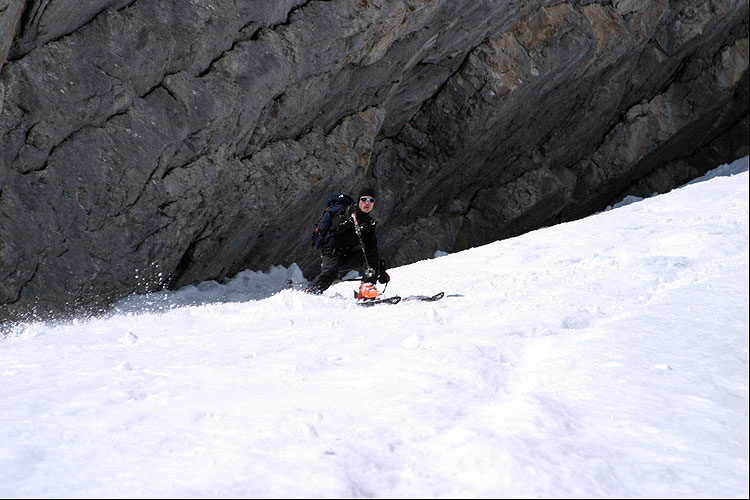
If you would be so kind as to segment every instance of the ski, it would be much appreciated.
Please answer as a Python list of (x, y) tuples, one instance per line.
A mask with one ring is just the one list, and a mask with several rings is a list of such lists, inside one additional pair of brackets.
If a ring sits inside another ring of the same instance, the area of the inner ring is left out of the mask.
[(394, 304), (401, 302), (416, 301), (433, 302), (441, 299), (446, 296), (444, 292), (440, 292), (433, 295), (412, 295), (405, 297), (396, 296), (388, 298), (366, 300), (358, 302), (359, 305), (365, 306), (381, 304), (383, 303)]
[(400, 296), (392, 296), (394, 297), (383, 298), (379, 298), (362, 300), (358, 300), (357, 304), (364, 307), (368, 307), (383, 304), (396, 304), (402, 300)]
[[(395, 296), (385, 298), (363, 299), (357, 299), (358, 295), (356, 290), (353, 293), (358, 305), (365, 307), (375, 306), (381, 304), (396, 304), (400, 302), (415, 302), (419, 301), (428, 302), (434, 302), (446, 297), (445, 292), (440, 292), (433, 295), (410, 295), (405, 297)], [(286, 285), (286, 289), (304, 290), (308, 284), (307, 282), (294, 282), (290, 279)], [(447, 295), (447, 297), (461, 296), (458, 294)], [(348, 280), (341, 280), (344, 281), (355, 281), (355, 279), (350, 279)]]
[(413, 295), (402, 298), (403, 301), (425, 301), (429, 302), (436, 301), (442, 299), (445, 295), (444, 291), (433, 295)]

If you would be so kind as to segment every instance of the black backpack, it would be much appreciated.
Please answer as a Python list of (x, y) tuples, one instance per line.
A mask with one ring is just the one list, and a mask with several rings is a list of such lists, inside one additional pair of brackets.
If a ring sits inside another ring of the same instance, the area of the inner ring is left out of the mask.
[(312, 246), (319, 250), (324, 245), (329, 238), (329, 231), (333, 217), (342, 210), (356, 202), (349, 196), (340, 192), (336, 192), (328, 198), (327, 205), (319, 219), (314, 222), (314, 228), (312, 236)]

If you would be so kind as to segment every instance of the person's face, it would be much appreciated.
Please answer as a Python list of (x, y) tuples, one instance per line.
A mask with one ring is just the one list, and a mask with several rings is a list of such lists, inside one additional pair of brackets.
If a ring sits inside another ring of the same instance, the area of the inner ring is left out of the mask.
[(360, 197), (358, 205), (360, 210), (364, 213), (369, 213), (374, 207), (375, 198), (368, 196)]

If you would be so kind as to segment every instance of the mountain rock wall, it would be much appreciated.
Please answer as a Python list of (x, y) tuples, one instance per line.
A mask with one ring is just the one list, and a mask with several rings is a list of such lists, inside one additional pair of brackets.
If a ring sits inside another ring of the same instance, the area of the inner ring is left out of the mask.
[(297, 262), (311, 278), (319, 264), (308, 234), (326, 196), (337, 189), (355, 193), (364, 182), (376, 187), (380, 247), (392, 266), (431, 257), (436, 250), (456, 251), (590, 214), (630, 194), (665, 192), (718, 165), (748, 154), (748, 3), (744, 0), (581, 0), (285, 0), (242, 2), (223, 0), (0, 0), (0, 321), (100, 311), (127, 294), (230, 277), (240, 271)]

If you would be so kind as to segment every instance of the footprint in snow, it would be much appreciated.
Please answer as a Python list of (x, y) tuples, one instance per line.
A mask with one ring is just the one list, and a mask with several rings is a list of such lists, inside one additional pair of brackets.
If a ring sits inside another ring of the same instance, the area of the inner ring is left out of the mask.
[(403, 347), (410, 350), (414, 350), (418, 349), (421, 345), (423, 340), (422, 336), (418, 334), (412, 334), (403, 341), (402, 345)]

